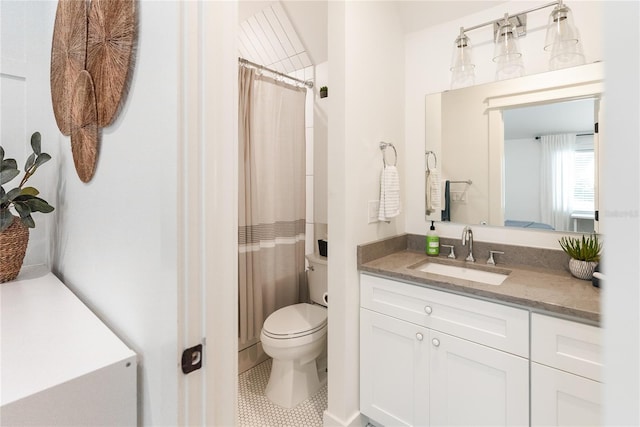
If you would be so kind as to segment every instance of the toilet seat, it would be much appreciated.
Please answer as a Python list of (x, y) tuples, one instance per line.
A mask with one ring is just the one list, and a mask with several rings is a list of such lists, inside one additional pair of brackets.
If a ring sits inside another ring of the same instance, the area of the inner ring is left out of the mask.
[(293, 305), (284, 307), (271, 314), (264, 322), (262, 333), (269, 338), (278, 339), (293, 339), (313, 334), (325, 328), (327, 324), (327, 313), (326, 308), (318, 305), (303, 303)]

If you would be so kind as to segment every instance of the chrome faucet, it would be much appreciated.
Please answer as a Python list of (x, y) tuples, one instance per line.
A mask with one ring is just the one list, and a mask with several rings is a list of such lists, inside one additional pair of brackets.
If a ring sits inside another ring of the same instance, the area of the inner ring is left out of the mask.
[(462, 237), (462, 245), (464, 246), (466, 245), (466, 241), (468, 240), (469, 246), (468, 256), (466, 257), (466, 261), (472, 262), (476, 262), (473, 256), (473, 233), (470, 227), (471, 226), (466, 226), (463, 230)]

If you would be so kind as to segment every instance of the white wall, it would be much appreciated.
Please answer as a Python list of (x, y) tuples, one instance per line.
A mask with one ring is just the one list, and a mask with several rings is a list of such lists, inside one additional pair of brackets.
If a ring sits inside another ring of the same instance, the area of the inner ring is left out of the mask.
[[(405, 45), (405, 130), (407, 145), (404, 155), (406, 159), (406, 193), (409, 203), (406, 213), (407, 233), (426, 234), (427, 224), (424, 218), (424, 182), (425, 95), (448, 90), (450, 83), (449, 69), (454, 40), (461, 26), (468, 27), (499, 18), (506, 12), (513, 13), (539, 6), (541, 2), (512, 1), (502, 5), (453, 21), (407, 35)], [(602, 13), (605, 2), (573, 1), (569, 5), (573, 11), (575, 24), (580, 29), (587, 63), (603, 59), (603, 35)], [(527, 74), (546, 72), (548, 59), (542, 48), (547, 20), (551, 8), (528, 14), (527, 35), (520, 42)], [(540, 247), (557, 248), (557, 238), (554, 234), (511, 229), (482, 227), (477, 226), (473, 231), (477, 240)], [(474, 49), (474, 57), (476, 65), (476, 84), (493, 81), (495, 69), (491, 59), (493, 50), (491, 26), (469, 32)], [(439, 236), (459, 238), (463, 225), (452, 224), (439, 224)]]
[[(329, 97), (325, 98), (320, 98), (318, 93), (315, 98), (314, 109), (314, 182), (314, 215), (316, 239), (328, 238), (328, 232), (327, 227), (328, 219), (327, 209), (328, 191), (327, 187), (329, 170), (328, 157), (328, 109)], [(324, 62), (315, 66), (315, 76), (316, 78), (314, 90), (317, 93), (322, 86), (328, 86), (329, 77), (328, 74), (328, 62)], [(331, 93), (330, 87), (328, 92)]]
[[(52, 155), (53, 160), (43, 165), (29, 181), (28, 185), (37, 188), (40, 192), (40, 196), (54, 206), (55, 182), (58, 146), (57, 141), (58, 130), (53, 115), (49, 85), (49, 78), (51, 39), (56, 3), (46, 2), (2, 1), (0, 5), (0, 144), (5, 150), (5, 157), (15, 159), (21, 172), (19, 176), (2, 187), (7, 191), (18, 185), (24, 174), (23, 166), (27, 158), (31, 153), (30, 139), (32, 132), (39, 131), (42, 136), (42, 150)], [(50, 214), (35, 213), (33, 217), (37, 227), (30, 230), (29, 242), (23, 266), (46, 264), (50, 262), (49, 242), (54, 215)]]
[(329, 328), (328, 332), (329, 368), (329, 396), (328, 409), (325, 415), (325, 425), (346, 425), (355, 421), (359, 413), (359, 284), (355, 249), (358, 244), (401, 233), (405, 230), (403, 215), (387, 223), (367, 224), (367, 201), (379, 199), (379, 181), (382, 164), (382, 154), (378, 145), (380, 141), (394, 142), (399, 154), (398, 167), (402, 178), (401, 191), (404, 190), (404, 168), (403, 155), (405, 148), (403, 125), (404, 109), (403, 91), (404, 83), (403, 69), (404, 55), (402, 47), (404, 40), (394, 2), (329, 2), (329, 78), (328, 199), (328, 219), (330, 227), (329, 250)]
[(517, 139), (505, 140), (504, 144), (505, 168), (505, 219), (540, 222), (540, 143), (533, 139)]
[(178, 68), (180, 61), (178, 45), (179, 2), (140, 1), (139, 6), (139, 31), (135, 66), (129, 94), (117, 121), (110, 127), (103, 129), (97, 168), (93, 180), (88, 184), (81, 183), (75, 172), (68, 138), (59, 134), (60, 164), (56, 206), (57, 229), (53, 254), (53, 270), (121, 339), (139, 355), (139, 413), (141, 425), (175, 425), (177, 421), (177, 297), (177, 210)]
[[(603, 288), (604, 364), (604, 425), (640, 425), (640, 318), (640, 293), (638, 285), (640, 281), (639, 220), (640, 205), (639, 190), (640, 178), (638, 165), (640, 161), (639, 141), (640, 131), (638, 119), (640, 115), (640, 57), (640, 32), (637, 24), (640, 20), (640, 3), (635, 2), (611, 2), (611, 6), (604, 9), (605, 34), (606, 109), (603, 130), (606, 140), (615, 142), (606, 148), (606, 155), (603, 160), (603, 206), (606, 206), (604, 218), (606, 228), (605, 253), (603, 261), (607, 279)], [(620, 48), (620, 40), (625, 40), (625, 48)]]

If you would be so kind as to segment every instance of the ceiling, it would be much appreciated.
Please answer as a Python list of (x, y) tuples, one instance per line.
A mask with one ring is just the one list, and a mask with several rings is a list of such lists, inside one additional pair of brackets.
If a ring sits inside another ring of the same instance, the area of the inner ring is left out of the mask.
[[(281, 3), (313, 63), (318, 64), (328, 60), (328, 38), (327, 34), (328, 18), (328, 0), (240, 0), (239, 5), (239, 24), (264, 8), (274, 3)], [(404, 29), (405, 33), (410, 33), (466, 16), (508, 1), (477, 1), (439, 0), (388, 0), (396, 5), (399, 17)]]
[(507, 110), (503, 113), (505, 128), (505, 139), (529, 139), (537, 136), (573, 132), (582, 133), (593, 132), (594, 120), (594, 99), (589, 99), (580, 100), (541, 105)]
[(404, 1), (392, 1), (397, 4), (401, 21), (406, 33), (414, 32), (460, 18), (499, 5), (508, 1), (460, 1), (456, 0), (442, 1), (429, 0), (423, 1), (418, 0), (414, 1)]

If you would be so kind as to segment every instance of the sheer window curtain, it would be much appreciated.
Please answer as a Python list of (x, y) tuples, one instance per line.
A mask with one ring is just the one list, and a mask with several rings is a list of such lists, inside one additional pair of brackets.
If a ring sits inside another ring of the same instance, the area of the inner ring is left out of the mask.
[(257, 342), (264, 321), (273, 311), (304, 299), (306, 290), (304, 253), (305, 213), (305, 105), (306, 89), (293, 86), (258, 74), (252, 68), (240, 66), (239, 71), (239, 321), (240, 349)]
[(574, 185), (574, 162), (576, 134), (557, 134), (541, 136), (541, 198), (540, 202), (542, 222), (550, 225), (556, 230), (571, 230), (571, 215), (573, 211), (572, 196)]

